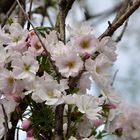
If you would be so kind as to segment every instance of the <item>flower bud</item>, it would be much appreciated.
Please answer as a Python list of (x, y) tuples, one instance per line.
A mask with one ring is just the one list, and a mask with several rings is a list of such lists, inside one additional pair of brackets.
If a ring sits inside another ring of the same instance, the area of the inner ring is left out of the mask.
[(94, 126), (97, 127), (98, 127), (103, 124), (102, 120), (98, 119), (97, 118), (94, 122)]
[(111, 109), (116, 109), (117, 107), (117, 105), (113, 103), (109, 102), (107, 105), (108, 108)]
[(33, 129), (29, 129), (31, 130), (27, 131), (27, 137), (33, 137)]
[(31, 121), (30, 123), (30, 120), (24, 120), (22, 123), (22, 128), (24, 129), (28, 129), (30, 125)]
[(89, 59), (91, 55), (89, 53), (85, 52), (82, 57), (83, 59), (84, 60)]

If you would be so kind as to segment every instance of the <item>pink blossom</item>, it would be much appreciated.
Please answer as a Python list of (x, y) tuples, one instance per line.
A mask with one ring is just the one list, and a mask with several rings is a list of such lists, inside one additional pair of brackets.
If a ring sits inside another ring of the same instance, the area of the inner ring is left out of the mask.
[(24, 85), (23, 81), (19, 80), (16, 80), (14, 73), (11, 71), (6, 70), (8, 69), (3, 69), (0, 74), (0, 90), (7, 95), (9, 95), (9, 96), (16, 93), (22, 93), (20, 92), (24, 89)]
[(68, 51), (60, 56), (56, 58), (58, 59), (55, 60), (56, 67), (57, 66), (59, 71), (64, 77), (68, 77), (70, 76), (74, 77), (74, 76), (78, 75), (78, 73), (82, 70), (83, 66), (83, 63), (80, 57), (79, 56), (78, 57), (76, 53), (71, 50)]
[(83, 35), (81, 36), (80, 36), (71, 40), (72, 42), (73, 49), (77, 51), (75, 52), (77, 52), (81, 55), (85, 54), (86, 53), (90, 54), (90, 55), (94, 53), (98, 50), (99, 44), (99, 43), (98, 39), (90, 35)]
[(30, 123), (30, 120), (23, 120), (21, 127), (24, 129), (28, 129), (30, 125), (31, 121)]
[(116, 51), (116, 44), (112, 39), (112, 38), (108, 36), (109, 37), (104, 37), (100, 42), (100, 46), (99, 44), (100, 48), (99, 46), (99, 51), (108, 57), (110, 61), (115, 61), (117, 59), (117, 55), (115, 51)]
[(27, 53), (25, 54), (20, 58), (16, 59), (16, 57), (12, 62), (13, 71), (16, 76), (17, 79), (26, 79), (30, 81), (34, 80), (37, 70), (38, 72), (39, 65), (37, 60), (30, 54)]
[(28, 46), (28, 51), (30, 52), (35, 56), (36, 56), (40, 55), (43, 51), (44, 50), (41, 43), (38, 38), (33, 31), (29, 34), (29, 40), (28, 38), (30, 46), (29, 48)]

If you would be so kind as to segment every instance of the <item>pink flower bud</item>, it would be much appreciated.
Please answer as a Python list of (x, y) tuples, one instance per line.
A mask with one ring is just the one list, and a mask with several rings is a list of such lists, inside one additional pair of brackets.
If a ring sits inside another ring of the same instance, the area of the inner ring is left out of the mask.
[(99, 119), (96, 119), (94, 122), (94, 126), (97, 127), (98, 127), (103, 124), (103, 121)]
[(24, 120), (22, 123), (22, 128), (25, 129), (29, 128), (31, 122), (29, 121), (31, 120)]
[(107, 105), (108, 108), (111, 109), (116, 109), (117, 107), (117, 105), (113, 103), (109, 102)]
[(89, 53), (85, 52), (82, 57), (83, 57), (83, 60), (89, 59), (89, 58), (91, 55)]
[(16, 103), (20, 103), (21, 101), (21, 97), (19, 96), (13, 96), (13, 98)]
[(33, 137), (33, 129), (29, 129), (31, 130), (27, 131), (27, 137)]

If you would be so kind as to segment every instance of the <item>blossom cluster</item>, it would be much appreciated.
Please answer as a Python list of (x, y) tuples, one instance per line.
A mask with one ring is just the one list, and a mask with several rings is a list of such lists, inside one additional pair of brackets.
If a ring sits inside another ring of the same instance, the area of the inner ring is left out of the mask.
[[(59, 33), (53, 30), (48, 33), (44, 31), (42, 35), (38, 33), (39, 38), (34, 30), (29, 31), (22, 28), (17, 22), (0, 29), (0, 98), (1, 96), (0, 103), (3, 104), (2, 100), (7, 100), (5, 101), (12, 105), (12, 109), (4, 105), (8, 118), (10, 117), (10, 113), (14, 111), (14, 109), (26, 96), (30, 95), (32, 100), (38, 103), (45, 103), (46, 106), (52, 106), (54, 107), (60, 104), (65, 104), (65, 114), (67, 111), (67, 106), (70, 106), (82, 115), (82, 121), (76, 126), (77, 130), (77, 136), (84, 140), (92, 140), (98, 138), (98, 135), (92, 135), (92, 130), (105, 122), (105, 106), (108, 109), (115, 109), (120, 101), (115, 94), (111, 85), (110, 74), (110, 70), (118, 55), (115, 53), (116, 45), (110, 37), (104, 37), (101, 41), (93, 35), (93, 29), (86, 23), (79, 24), (74, 29), (68, 26), (68, 30), (71, 36), (67, 43), (63, 43), (59, 38)], [(93, 95), (88, 94), (92, 81), (93, 79), (100, 89), (101, 96), (98, 97)], [(4, 127), (3, 122), (5, 122), (4, 115), (0, 110), (1, 121), (0, 122), (0, 138), (2, 138), (4, 133)], [(71, 136), (68, 140), (75, 140), (76, 136)], [(11, 122), (9, 118), (7, 122)], [(80, 127), (84, 125), (84, 128)]]

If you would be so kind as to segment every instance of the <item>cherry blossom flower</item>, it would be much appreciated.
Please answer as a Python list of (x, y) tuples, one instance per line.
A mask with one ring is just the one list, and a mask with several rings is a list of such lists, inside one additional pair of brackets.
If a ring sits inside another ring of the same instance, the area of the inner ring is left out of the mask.
[(3, 46), (3, 45), (8, 43), (8, 41), (9, 43), (11, 39), (8, 33), (5, 33), (5, 29), (3, 28), (1, 29), (0, 27), (0, 45)]
[(13, 94), (17, 93), (21, 93), (21, 92), (24, 88), (24, 83), (20, 80), (16, 80), (15, 76), (12, 71), (8, 71), (7, 69), (3, 69), (0, 74), (0, 90), (6, 95), (10, 96), (14, 96)]
[(92, 126), (88, 119), (84, 116), (83, 117), (83, 121), (79, 123), (77, 127), (77, 131), (80, 136), (85, 138), (90, 136), (92, 131)]
[[(125, 139), (129, 140), (140, 139), (140, 116), (139, 105), (133, 105), (129, 104), (124, 101), (124, 102), (121, 103), (119, 107), (111, 112), (110, 111), (111, 116), (109, 116), (110, 124), (109, 122), (108, 128), (109, 132), (112, 132), (118, 129), (120, 129), (122, 134), (121, 136), (116, 139), (121, 140), (127, 140)], [(114, 115), (113, 116), (115, 117), (112, 117), (112, 113), (111, 115), (112, 112)]]
[(64, 103), (69, 104), (75, 104), (76, 103), (75, 98), (75, 94), (71, 95), (73, 94), (68, 94), (70, 95), (66, 95), (62, 96), (62, 97), (64, 101)]
[(90, 55), (94, 53), (98, 50), (99, 44), (99, 43), (98, 39), (93, 36), (89, 35), (82, 35), (76, 38), (71, 39), (72, 45), (73, 45), (73, 49), (77, 51), (75, 52), (77, 52), (81, 55), (84, 55), (86, 53)]
[(88, 72), (84, 72), (81, 76), (78, 83), (78, 87), (80, 91), (79, 92), (83, 94), (85, 94), (87, 92), (87, 88), (89, 90), (91, 86), (92, 81), (90, 79), (91, 74)]
[(35, 61), (35, 58), (30, 54), (27, 53), (25, 54), (20, 58), (16, 59), (16, 57), (12, 62), (13, 71), (16, 76), (17, 79), (26, 79), (30, 81), (31, 81), (35, 79), (36, 72), (37, 72), (39, 68), (39, 64), (38, 63), (36, 59)]
[(116, 43), (110, 38), (112, 37), (107, 36), (109, 37), (105, 37), (100, 41), (100, 45), (99, 49), (100, 47), (99, 51), (108, 57), (110, 61), (115, 61), (117, 58), (117, 54), (115, 53), (116, 49)]
[(88, 61), (87, 59), (85, 65), (87, 70), (92, 74), (92, 77), (93, 79), (103, 91), (108, 91), (111, 87), (109, 79), (109, 69), (113, 64), (104, 54), (100, 54), (100, 56), (99, 54), (95, 60), (88, 59)]
[(5, 112), (7, 116), (7, 119), (8, 127), (11, 128), (10, 117), (10, 113), (14, 111), (16, 104), (14, 101), (6, 99), (7, 98), (2, 98), (4, 99), (0, 99), (0, 139), (3, 137), (5, 133), (5, 129), (4, 125), (5, 121), (4, 117), (5, 117), (3, 112), (2, 105), (3, 105)]
[(26, 50), (26, 44), (27, 44), (26, 40), (28, 36), (28, 31), (24, 29), (22, 29), (21, 25), (17, 23), (12, 23), (10, 27), (9, 26), (9, 30), (10, 34), (5, 34), (5, 38), (2, 39), (5, 40), (4, 44), (8, 46), (5, 48), (10, 49), (20, 51)]
[(86, 114), (87, 118), (91, 120), (95, 120), (100, 116), (99, 113), (100, 112), (102, 108), (100, 106), (100, 102), (99, 98), (93, 97), (95, 96), (87, 95), (75, 95), (76, 106), (77, 106), (79, 111), (82, 113)]
[(71, 136), (68, 140), (77, 140), (75, 137)]
[(54, 45), (50, 46), (50, 48), (48, 49), (50, 53), (52, 58), (54, 61), (58, 59), (58, 57), (62, 56), (62, 55), (68, 51), (68, 48), (71, 46), (68, 44), (64, 45), (64, 43), (60, 41)]
[[(63, 102), (64, 102), (62, 98), (62, 97), (64, 90), (68, 89), (67, 82), (68, 81), (64, 79), (60, 80), (60, 81), (59, 85), (57, 81), (52, 78), (54, 77), (52, 77), (46, 73), (43, 75), (45, 76), (39, 77), (31, 84), (33, 84), (32, 87), (28, 87), (27, 88), (29, 91), (24, 94), (32, 93), (32, 98), (37, 102), (42, 102), (46, 101), (47, 106), (48, 105), (61, 104)], [(31, 90), (29, 89), (31, 88)]]
[(93, 29), (88, 22), (81, 22), (83, 23), (80, 22), (76, 24), (74, 28), (73, 26), (73, 28), (68, 25), (67, 28), (70, 33), (71, 36), (77, 37), (83, 35), (87, 35), (92, 34), (93, 30)]
[[(44, 50), (41, 43), (36, 35), (34, 33), (34, 35), (30, 35), (29, 41), (30, 47), (28, 47), (28, 51), (32, 53), (30, 54), (33, 54), (33, 56), (37, 56), (41, 54), (43, 51)], [(29, 34), (33, 34), (32, 32)]]
[(7, 62), (7, 60), (9, 56), (9, 55), (6, 51), (1, 45), (0, 48), (0, 70), (2, 70)]
[(71, 76), (73, 77), (77, 75), (78, 75), (78, 73), (82, 70), (83, 66), (83, 63), (80, 57), (76, 55), (78, 54), (76, 53), (71, 50), (69, 51), (68, 51), (62, 55), (58, 57), (57, 58), (55, 61), (56, 67), (57, 65), (59, 72), (63, 75), (61, 76), (67, 77)]
[(57, 48), (59, 47), (55, 45), (58, 43), (59, 43), (57, 35), (57, 32), (56, 31), (52, 31), (48, 34), (45, 34), (45, 38), (42, 38), (42, 42), (43, 42), (46, 48), (50, 53), (52, 56), (55, 55), (55, 52), (56, 54), (59, 49), (60, 48), (62, 47)]

